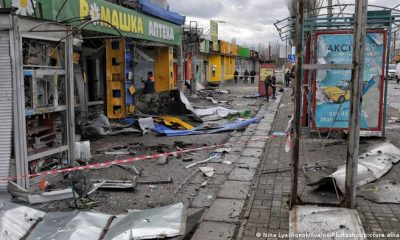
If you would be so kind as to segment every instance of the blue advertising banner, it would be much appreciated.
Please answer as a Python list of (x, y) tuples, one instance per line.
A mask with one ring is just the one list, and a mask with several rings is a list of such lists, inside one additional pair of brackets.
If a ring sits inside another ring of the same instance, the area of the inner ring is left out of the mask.
[(293, 54), (289, 54), (288, 57), (288, 62), (295, 63), (295, 55)]
[[(315, 120), (313, 123), (314, 127), (325, 129), (347, 129), (349, 124), (350, 83), (351, 77), (351, 70), (317, 70), (314, 85), (314, 105)], [(368, 130), (380, 130), (382, 118), (383, 80), (384, 52), (385, 50), (386, 34), (383, 30), (378, 32), (367, 32), (366, 45), (364, 76), (364, 82), (362, 94), (360, 128)], [(353, 37), (352, 33), (333, 34), (331, 33), (319, 33), (316, 37), (316, 60), (318, 64), (352, 64), (352, 41)]]

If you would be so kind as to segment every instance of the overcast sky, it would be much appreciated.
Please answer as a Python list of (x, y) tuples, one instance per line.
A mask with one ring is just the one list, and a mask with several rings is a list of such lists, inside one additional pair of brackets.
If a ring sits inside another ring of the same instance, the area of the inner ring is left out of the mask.
[[(187, 16), (187, 24), (192, 20), (197, 21), (200, 26), (207, 30), (209, 29), (209, 19), (226, 22), (219, 25), (219, 38), (230, 41), (232, 38), (236, 38), (238, 44), (251, 45), (255, 43), (264, 43), (280, 41), (278, 33), (273, 23), (290, 15), (286, 4), (287, 0), (167, 0), (170, 6), (170, 10)], [(380, 5), (388, 7), (393, 7), (400, 4), (400, 0), (369, 0), (369, 4)], [(354, 0), (333, 0), (333, 4), (341, 3), (354, 3)]]

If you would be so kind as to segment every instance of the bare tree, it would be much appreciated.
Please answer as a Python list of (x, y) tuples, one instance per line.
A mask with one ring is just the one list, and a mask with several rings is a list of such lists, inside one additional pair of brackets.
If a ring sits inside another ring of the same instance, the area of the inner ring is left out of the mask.
[[(305, 17), (313, 17), (318, 15), (321, 7), (324, 1), (322, 0), (306, 0), (308, 1), (304, 1), (304, 5)], [(286, 0), (286, 3), (291, 16), (296, 16), (297, 10), (297, 0)]]

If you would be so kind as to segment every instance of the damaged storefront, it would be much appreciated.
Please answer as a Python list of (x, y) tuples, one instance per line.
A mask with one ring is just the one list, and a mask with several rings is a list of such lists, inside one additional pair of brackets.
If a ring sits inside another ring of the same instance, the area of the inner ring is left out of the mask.
[[(33, 185), (37, 186), (42, 178), (40, 172), (74, 166), (74, 158), (90, 158), (90, 144), (79, 143), (84, 123), (103, 112), (106, 118), (98, 118), (96, 124), (102, 126), (110, 119), (126, 118), (135, 111), (138, 101), (152, 101), (152, 97), (143, 100), (146, 96), (142, 96), (145, 81), (150, 78), (148, 73), (152, 72), (152, 79), (156, 93), (177, 89), (177, 58), (182, 39), (182, 32), (179, 25), (127, 8), (102, 0), (56, 1), (5, 1), (4, 8), (9, 12), (1, 15), (4, 25), (1, 35), (2, 47), (3, 72), (1, 81), (2, 91), (0, 105), (2, 110), (1, 132), (1, 161), (0, 178), (4, 179), (10, 176), (19, 176), (9, 179), (16, 182), (18, 187), (27, 188)], [(6, 191), (8, 180), (0, 182)], [(82, 148), (81, 152), (73, 150), (75, 147)]]
[[(3, 12), (0, 16), (2, 24), (1, 39), (1, 65), (2, 69), (0, 102), (2, 111), (0, 124), (1, 134), (1, 146), (0, 150), (1, 174), (0, 178), (15, 181), (22, 187), (27, 188), (34, 183), (38, 182), (42, 177), (38, 176), (30, 178), (26, 175), (35, 174), (47, 170), (55, 166), (66, 167), (72, 166), (74, 153), (74, 108), (73, 53), (73, 40), (72, 33), (68, 26), (40, 20), (20, 17)], [(1, 185), (2, 191), (7, 189), (8, 181), (2, 180)]]

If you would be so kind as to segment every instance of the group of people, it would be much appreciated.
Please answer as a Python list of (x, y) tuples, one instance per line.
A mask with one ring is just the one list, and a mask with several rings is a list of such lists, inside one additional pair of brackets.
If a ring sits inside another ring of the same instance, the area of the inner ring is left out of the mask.
[[(249, 73), (247, 69), (246, 69), (244, 73), (244, 77), (243, 77), (245, 85), (246, 83), (247, 85), (249, 78), (250, 77), (251, 84), (254, 84), (255, 82), (255, 77), (257, 73), (253, 70), (250, 72)], [(236, 84), (238, 83), (239, 73), (237, 70), (235, 70), (234, 75), (234, 79)]]

